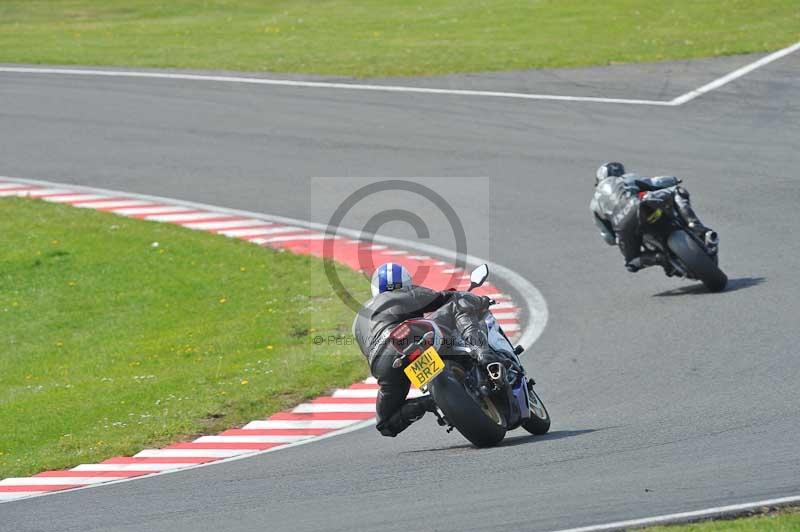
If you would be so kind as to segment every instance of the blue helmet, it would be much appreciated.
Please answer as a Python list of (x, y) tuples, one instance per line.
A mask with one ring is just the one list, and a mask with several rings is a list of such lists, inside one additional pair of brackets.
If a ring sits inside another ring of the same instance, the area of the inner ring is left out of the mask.
[(396, 290), (412, 285), (412, 277), (404, 266), (396, 263), (385, 263), (378, 267), (373, 274), (371, 281), (371, 288), (373, 297), (381, 293), (388, 291)]

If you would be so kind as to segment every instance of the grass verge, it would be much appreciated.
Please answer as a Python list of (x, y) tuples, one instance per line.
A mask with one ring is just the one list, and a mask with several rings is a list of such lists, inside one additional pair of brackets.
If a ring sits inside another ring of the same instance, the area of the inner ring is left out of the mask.
[(652, 527), (643, 529), (644, 532), (795, 532), (800, 531), (800, 508), (792, 507), (761, 515), (732, 519), (713, 520), (683, 525), (675, 525)]
[(800, 38), (800, 10), (796, 0), (666, 0), (609, 0), (601, 3), (582, 0), (408, 0), (400, 3), (383, 0), (204, 0), (127, 0), (5, 0), (0, 3), (0, 62), (135, 66), (294, 72), (362, 76), (416, 75), (665, 60), (765, 51), (787, 46)]
[[(109, 214), (30, 200), (2, 199), (0, 203), (0, 432), (0, 478), (90, 462), (233, 426), (290, 406), (366, 375), (366, 364), (353, 346), (312, 346), (311, 336), (349, 332), (352, 314), (332, 292), (317, 259), (273, 251), (240, 241), (170, 225), (123, 218)], [(368, 297), (368, 285), (357, 273), (341, 268), (340, 277), (350, 292)]]

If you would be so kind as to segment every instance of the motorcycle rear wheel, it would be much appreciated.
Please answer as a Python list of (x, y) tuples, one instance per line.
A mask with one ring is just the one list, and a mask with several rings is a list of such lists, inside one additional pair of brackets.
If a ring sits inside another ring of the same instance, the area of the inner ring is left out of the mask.
[(437, 405), (442, 411), (447, 421), (451, 424), (468, 440), (477, 447), (489, 447), (494, 446), (501, 442), (505, 436), (506, 430), (506, 422), (502, 413), (490, 398), (477, 396), (470, 392), (465, 385), (465, 371), (463, 367), (451, 361), (446, 361), (446, 367), (443, 373), (437, 377), (431, 385), (431, 392)]
[(675, 253), (692, 274), (705, 285), (710, 292), (720, 292), (725, 288), (728, 280), (726, 274), (720, 269), (712, 258), (705, 251), (689, 234), (682, 230), (676, 230), (670, 234), (667, 243), (671, 251)]

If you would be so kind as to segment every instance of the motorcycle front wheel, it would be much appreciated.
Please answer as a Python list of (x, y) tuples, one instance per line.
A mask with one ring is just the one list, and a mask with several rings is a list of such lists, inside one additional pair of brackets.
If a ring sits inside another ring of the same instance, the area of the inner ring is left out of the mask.
[(489, 397), (483, 397), (470, 391), (466, 385), (466, 370), (460, 365), (448, 360), (445, 364), (445, 370), (431, 383), (431, 393), (437, 405), (443, 413), (448, 422), (476, 447), (488, 447), (495, 446), (503, 440), (506, 432), (506, 422), (502, 413)]
[(529, 381), (528, 386), (528, 395), (530, 407), (530, 417), (522, 422), (521, 426), (527, 431), (535, 435), (541, 435), (546, 434), (549, 430), (551, 422), (549, 414), (544, 404), (534, 390), (533, 386)]

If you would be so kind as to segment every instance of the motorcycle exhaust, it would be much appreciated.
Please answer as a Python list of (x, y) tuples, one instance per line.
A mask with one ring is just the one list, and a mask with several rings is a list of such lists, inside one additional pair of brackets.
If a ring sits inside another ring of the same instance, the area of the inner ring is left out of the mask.
[(714, 231), (707, 231), (705, 235), (705, 243), (708, 247), (715, 248), (719, 245), (719, 239), (717, 233)]

